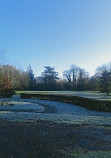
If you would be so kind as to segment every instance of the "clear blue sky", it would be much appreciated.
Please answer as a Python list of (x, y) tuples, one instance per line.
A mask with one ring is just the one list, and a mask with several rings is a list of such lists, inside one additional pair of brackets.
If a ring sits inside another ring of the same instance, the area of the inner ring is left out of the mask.
[(6, 53), (6, 57), (9, 63), (21, 66), (25, 71), (29, 64), (31, 65), (33, 70), (36, 75), (40, 75), (43, 70), (44, 70), (44, 66), (50, 66), (55, 67), (56, 71), (60, 72), (60, 76), (64, 70), (69, 69), (70, 64), (74, 64), (86, 69), (92, 75), (97, 66), (111, 61), (111, 0), (0, 0), (0, 48), (4, 47)]

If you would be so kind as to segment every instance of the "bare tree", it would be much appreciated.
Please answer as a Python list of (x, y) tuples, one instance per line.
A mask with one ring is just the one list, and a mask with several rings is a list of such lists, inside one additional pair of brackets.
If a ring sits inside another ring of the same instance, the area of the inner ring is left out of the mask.
[(20, 73), (20, 84), (19, 89), (24, 90), (28, 89), (29, 87), (30, 82), (29, 77), (27, 73), (28, 72), (23, 71), (21, 72)]
[(70, 70), (72, 75), (73, 89), (77, 88), (76, 87), (76, 82), (78, 73), (79, 67), (73, 64), (70, 66)]
[(79, 68), (78, 71), (78, 76), (77, 83), (78, 81), (77, 86), (78, 91), (79, 90), (83, 90), (87, 89), (89, 80), (89, 74), (85, 69)]
[(67, 79), (68, 82), (71, 82), (71, 71), (69, 70), (65, 70), (63, 73), (63, 77)]
[(111, 63), (107, 63), (109, 64), (105, 64), (101, 66), (96, 69), (96, 77), (98, 78), (98, 82), (100, 85), (100, 90), (107, 93), (108, 96), (109, 94), (109, 93), (111, 86)]
[(2, 92), (5, 92), (10, 90), (10, 91), (14, 90), (23, 89), (27, 88), (29, 85), (28, 74), (25, 72), (21, 71), (17, 69), (13, 66), (9, 65), (4, 65), (0, 67), (0, 88)]
[(86, 69), (83, 69), (77, 66), (72, 64), (70, 67), (70, 69), (63, 72), (64, 79), (65, 78), (66, 78), (68, 82), (66, 85), (67, 87), (68, 88), (72, 90), (83, 90), (87, 88), (88, 88), (89, 74), (89, 73), (84, 70)]

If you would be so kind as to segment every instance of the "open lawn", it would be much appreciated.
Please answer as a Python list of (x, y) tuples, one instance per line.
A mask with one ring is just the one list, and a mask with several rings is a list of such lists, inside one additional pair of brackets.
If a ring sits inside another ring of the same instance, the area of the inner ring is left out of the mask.
[(22, 123), (24, 122), (9, 122), (0, 120), (0, 158), (110, 158), (111, 156), (111, 127), (101, 127), (81, 126), (63, 125), (55, 124), (48, 122), (41, 122), (43, 121), (28, 123), (29, 122)]
[(53, 94), (58, 95), (56, 94), (63, 95), (69, 95), (82, 97), (95, 99), (102, 100), (111, 100), (111, 93), (108, 97), (106, 94), (107, 93), (101, 93), (97, 91), (16, 91), (16, 94), (20, 95), (22, 93), (39, 94)]

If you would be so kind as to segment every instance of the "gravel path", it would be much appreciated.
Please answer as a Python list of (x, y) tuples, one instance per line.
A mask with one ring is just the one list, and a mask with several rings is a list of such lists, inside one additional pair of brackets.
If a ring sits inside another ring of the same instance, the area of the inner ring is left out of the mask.
[(57, 123), (62, 123), (78, 125), (98, 125), (111, 126), (111, 113), (109, 112), (98, 112), (89, 110), (79, 106), (70, 104), (46, 100), (42, 100), (24, 99), (13, 98), (9, 99), (0, 99), (0, 101), (9, 101), (15, 104), (12, 106), (8, 105), (0, 106), (0, 118), (7, 121), (7, 120), (10, 121), (18, 122), (18, 121), (22, 122), (26, 122), (41, 121), (39, 120), (46, 121), (51, 121)]

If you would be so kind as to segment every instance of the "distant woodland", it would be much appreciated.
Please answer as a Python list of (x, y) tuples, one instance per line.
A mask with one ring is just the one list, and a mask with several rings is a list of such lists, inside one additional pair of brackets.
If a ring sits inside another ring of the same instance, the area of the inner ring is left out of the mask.
[(102, 65), (95, 70), (95, 74), (94, 75), (90, 77), (89, 73), (86, 70), (75, 65), (71, 65), (69, 70), (65, 70), (63, 73), (63, 78), (61, 78), (59, 77), (59, 73), (57, 72), (56, 71), (54, 67), (46, 66), (45, 65), (44, 70), (41, 74), (41, 76), (35, 76), (33, 71), (30, 65), (27, 67), (27, 71), (20, 70), (11, 65), (7, 65), (3, 64), (0, 65), (0, 92), (3, 93), (8, 93), (12, 92), (16, 90), (73, 90), (71, 91), (76, 90), (82, 91), (85, 90), (93, 90), (107, 93), (108, 96), (110, 91), (111, 93), (111, 63), (106, 64)]

